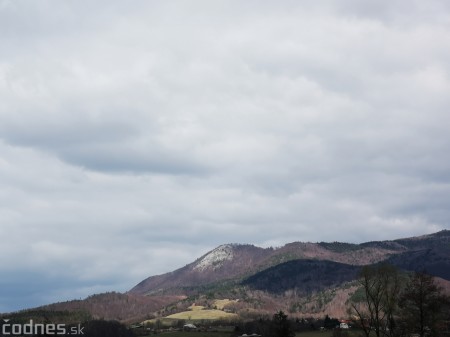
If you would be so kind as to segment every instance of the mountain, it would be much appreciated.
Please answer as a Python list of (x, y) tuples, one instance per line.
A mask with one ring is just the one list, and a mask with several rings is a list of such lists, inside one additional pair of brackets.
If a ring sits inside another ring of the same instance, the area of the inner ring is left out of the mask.
[(357, 288), (355, 281), (361, 266), (385, 262), (392, 264), (405, 271), (420, 271), (425, 270), (433, 275), (440, 277), (439, 282), (448, 290), (450, 283), (450, 230), (445, 230), (434, 234), (415, 237), (384, 241), (373, 241), (360, 244), (353, 244), (338, 242), (325, 242), (315, 243), (293, 242), (277, 248), (261, 248), (250, 245), (226, 244), (218, 247), (191, 263), (170, 273), (149, 277), (130, 290), (131, 294), (152, 296), (165, 294), (190, 296), (198, 301), (203, 298), (204, 305), (212, 305), (204, 298), (243, 298), (239, 308), (232, 308), (242, 315), (248, 315), (247, 311), (267, 314), (280, 307), (292, 313), (296, 312), (318, 317), (326, 313), (344, 317), (346, 308), (345, 303)]
[[(450, 230), (444, 230), (437, 233), (416, 237), (395, 240), (387, 243), (394, 244), (401, 248), (398, 254), (391, 255), (385, 262), (393, 265), (401, 269), (409, 271), (425, 271), (430, 274), (450, 281)], [(387, 242), (373, 242), (364, 245), (379, 246), (383, 246)]]
[(354, 265), (362, 265), (379, 262), (396, 253), (403, 251), (387, 248), (358, 246), (357, 248), (345, 249), (335, 249), (336, 243), (329, 245), (322, 243), (308, 243), (294, 242), (279, 248), (261, 248), (250, 245), (228, 244), (219, 246), (201, 257), (194, 262), (172, 272), (147, 278), (131, 289), (130, 293), (147, 295), (169, 293), (184, 294), (187, 288), (200, 286), (220, 282), (239, 279), (246, 277), (273, 266), (289, 261), (301, 259), (310, 259), (323, 260)]
[(144, 280), (130, 290), (130, 293), (148, 295), (162, 293), (179, 288), (183, 288), (207, 284), (236, 278), (247, 273), (252, 266), (261, 264), (267, 257), (271, 251), (251, 245), (246, 245), (226, 244), (218, 247), (198, 259), (194, 262), (182, 268), (166, 274), (150, 277)]
[(315, 243), (293, 242), (277, 248), (262, 248), (247, 244), (224, 244), (207, 253), (188, 265), (168, 273), (149, 277), (142, 281), (125, 294), (115, 293), (93, 295), (84, 300), (58, 303), (36, 309), (53, 312), (66, 311), (77, 313), (86, 313), (95, 318), (115, 319), (125, 322), (134, 322), (153, 317), (160, 318), (187, 310), (193, 304), (207, 308), (217, 307), (217, 303), (227, 298), (225, 311), (238, 314), (242, 318), (254, 318), (263, 315), (270, 316), (274, 311), (282, 309), (294, 316), (323, 317), (327, 314), (334, 317), (346, 317), (346, 302), (358, 289), (356, 279), (361, 266), (386, 262), (406, 271), (425, 271), (437, 277), (440, 285), (450, 291), (450, 230), (445, 230), (429, 235), (385, 241), (373, 241), (360, 244), (353, 244), (338, 242), (323, 242)]
[(145, 295), (166, 294), (177, 294), (182, 295), (196, 287), (221, 283), (225, 281), (238, 283), (245, 278), (267, 269), (289, 261), (300, 260), (318, 260), (339, 263), (343, 265), (360, 266), (386, 261), (406, 270), (426, 269), (437, 276), (450, 280), (450, 251), (450, 230), (445, 230), (440, 232), (424, 236), (388, 241), (376, 241), (359, 244), (352, 244), (336, 242), (328, 243), (310, 243), (294, 242), (278, 248), (262, 248), (251, 245), (228, 244), (219, 246), (201, 257), (194, 262), (172, 272), (147, 278), (131, 289), (129, 293)]

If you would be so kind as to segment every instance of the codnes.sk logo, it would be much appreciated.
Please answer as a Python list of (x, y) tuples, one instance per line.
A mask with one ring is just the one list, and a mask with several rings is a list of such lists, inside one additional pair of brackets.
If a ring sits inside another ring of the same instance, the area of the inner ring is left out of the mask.
[(67, 327), (66, 324), (40, 323), (36, 323), (31, 320), (27, 323), (23, 324), (14, 323), (10, 323), (10, 319), (3, 319), (2, 329), (1, 330), (2, 336), (22, 336), (45, 335), (84, 335), (83, 328), (80, 324), (76, 326)]

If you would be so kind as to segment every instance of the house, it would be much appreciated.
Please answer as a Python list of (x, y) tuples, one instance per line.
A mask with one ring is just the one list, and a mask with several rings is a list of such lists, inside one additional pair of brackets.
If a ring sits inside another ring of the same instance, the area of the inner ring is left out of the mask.
[(193, 324), (186, 324), (183, 326), (183, 330), (186, 331), (193, 331), (197, 330), (197, 327)]

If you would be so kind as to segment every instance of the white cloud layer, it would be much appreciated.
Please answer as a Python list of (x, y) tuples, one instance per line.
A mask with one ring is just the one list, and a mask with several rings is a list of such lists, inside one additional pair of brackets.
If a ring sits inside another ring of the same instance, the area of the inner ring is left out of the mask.
[(95, 291), (127, 290), (147, 276), (172, 270), (190, 262), (218, 244), (232, 242), (278, 245), (293, 241), (344, 241), (359, 242), (416, 235), (449, 228), (450, 176), (450, 94), (450, 4), (444, 0), (414, 1), (244, 1), (134, 1), (130, 3), (114, 1), (0, 1), (0, 235), (3, 240), (0, 254), (0, 312), (89, 295)]

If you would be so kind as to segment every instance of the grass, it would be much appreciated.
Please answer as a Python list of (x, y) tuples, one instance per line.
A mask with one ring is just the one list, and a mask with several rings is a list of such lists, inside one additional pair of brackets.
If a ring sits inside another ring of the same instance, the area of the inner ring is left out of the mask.
[(223, 310), (225, 306), (232, 303), (236, 303), (236, 300), (222, 299), (224, 300), (215, 300), (213, 305), (218, 309)]
[[(177, 331), (163, 332), (156, 335), (159, 337), (229, 337), (233, 331), (229, 329), (225, 330), (213, 331), (204, 332), (200, 331), (193, 331), (189, 332), (183, 331)], [(333, 337), (333, 330), (327, 330), (325, 331), (317, 331), (297, 332), (296, 337)], [(354, 331), (348, 330), (348, 337), (357, 337), (361, 334), (358, 334), (359, 331)], [(153, 337), (154, 335), (148, 335)]]
[(189, 309), (192, 311), (196, 311), (203, 310), (204, 308), (204, 306), (199, 306), (193, 305), (188, 308)]
[(228, 313), (221, 310), (211, 309), (209, 310), (200, 310), (186, 311), (170, 315), (166, 317), (166, 319), (183, 320), (195, 321), (198, 320), (233, 320), (238, 319), (238, 314)]
[(142, 323), (147, 324), (145, 323), (155, 324), (158, 320), (163, 327), (167, 327), (174, 326), (178, 320), (183, 320), (187, 323), (194, 323), (205, 320), (211, 320), (209, 321), (220, 320), (232, 321), (240, 319), (237, 314), (229, 313), (219, 310), (213, 310), (202, 310), (186, 311), (170, 315), (166, 317), (155, 319), (147, 320)]
[(177, 324), (181, 320), (186, 321), (186, 323), (195, 323), (201, 321), (214, 321), (218, 320), (229, 321), (234, 321), (239, 319), (239, 316), (236, 314), (223, 311), (223, 309), (226, 305), (237, 302), (234, 300), (224, 299), (222, 300), (215, 300), (213, 303), (216, 309), (207, 309), (203, 306), (193, 304), (188, 308), (189, 310), (173, 314), (162, 318), (147, 320), (142, 323), (147, 324), (154, 324), (158, 321), (162, 326), (167, 327), (173, 326)]
[(234, 326), (229, 326), (225, 327), (219, 327), (214, 331), (189, 331), (191, 332), (183, 331), (170, 331), (158, 333), (157, 335), (151, 334), (147, 336), (152, 337), (156, 337), (154, 336), (161, 337), (230, 337), (234, 330)]

